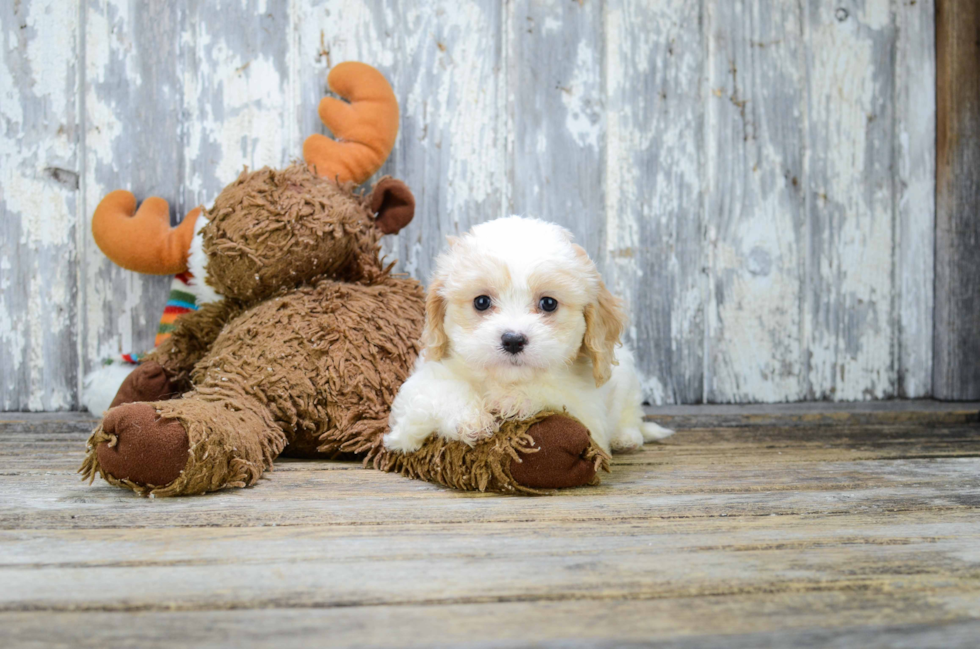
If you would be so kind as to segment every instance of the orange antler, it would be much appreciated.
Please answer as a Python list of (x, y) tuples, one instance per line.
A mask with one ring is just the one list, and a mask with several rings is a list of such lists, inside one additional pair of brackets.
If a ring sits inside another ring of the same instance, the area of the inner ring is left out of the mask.
[(303, 150), (305, 161), (317, 175), (342, 182), (353, 181), (359, 184), (366, 180), (381, 167), (393, 148), (399, 126), (399, 109), (397, 100), (389, 83), (374, 67), (358, 62), (345, 62), (334, 67), (328, 76), (328, 85), (332, 91), (345, 98), (350, 99), (350, 103), (331, 98), (323, 98), (319, 107), (320, 118), (338, 140), (334, 140), (316, 133), (305, 140)]
[(153, 197), (145, 199), (137, 212), (135, 196), (126, 190), (116, 190), (105, 196), (96, 209), (92, 222), (92, 230), (95, 241), (104, 254), (121, 267), (140, 273), (166, 275), (179, 273), (187, 270), (187, 259), (200, 207), (193, 209), (178, 226), (171, 228), (169, 224), (169, 205), (164, 199)]

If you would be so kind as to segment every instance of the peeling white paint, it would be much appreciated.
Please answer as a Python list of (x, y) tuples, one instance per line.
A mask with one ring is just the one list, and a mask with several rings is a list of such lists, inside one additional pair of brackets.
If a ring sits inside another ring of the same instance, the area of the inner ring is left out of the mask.
[(699, 261), (678, 255), (678, 226), (697, 232), (698, 201), (701, 185), (697, 136), (701, 50), (696, 11), (691, 23), (690, 6), (681, 0), (656, 5), (639, 1), (610, 4), (605, 8), (604, 71), (606, 89), (605, 182), (605, 249), (602, 254), (605, 277), (612, 290), (626, 300), (632, 313), (630, 341), (645, 379), (643, 386), (645, 398), (656, 404), (701, 398), (700, 390), (686, 394), (685, 377), (702, 372), (696, 351), (703, 346), (700, 333), (703, 303), (700, 287), (701, 270), (690, 265)]
[(0, 83), (3, 100), (0, 104), (0, 242), (0, 366), (4, 380), (0, 392), (0, 409), (60, 410), (71, 407), (75, 399), (75, 368), (71, 360), (75, 345), (73, 273), (76, 187), (75, 127), (76, 32), (75, 7), (62, 3), (38, 1), (6, 9), (19, 14), (17, 20), (5, 25), (5, 49), (0, 55)]
[(881, 2), (868, 2), (872, 22), (858, 28), (858, 16), (826, 18), (811, 28), (809, 114), (813, 144), (810, 186), (814, 198), (810, 216), (821, 220), (825, 240), (820, 248), (817, 285), (827, 288), (820, 300), (829, 302), (830, 306), (809, 302), (807, 315), (812, 327), (810, 343), (810, 381), (813, 394), (841, 400), (880, 398), (894, 393), (896, 378), (892, 355), (893, 330), (892, 295), (893, 232), (888, 160), (868, 155), (871, 148), (888, 146), (875, 122), (886, 125), (882, 112), (892, 101), (889, 87), (881, 85), (887, 77), (875, 68), (876, 48), (892, 47), (887, 37), (874, 31), (886, 27), (879, 10)]
[[(285, 94), (285, 80), (280, 77), (273, 62), (264, 56), (245, 61), (219, 40), (202, 57), (209, 65), (195, 72), (198, 78), (186, 84), (187, 106), (204, 108), (191, 132), (187, 155), (192, 161), (202, 155), (202, 140), (207, 140), (221, 153), (217, 161), (209, 157), (204, 164), (213, 164), (219, 182), (228, 183), (238, 176), (246, 165), (253, 169), (265, 166), (281, 166), (297, 153), (286, 154), (284, 116), (289, 113), (283, 101)], [(212, 199), (201, 196), (202, 187), (199, 176), (191, 175), (187, 180), (187, 186), (205, 201)], [(223, 117), (218, 118), (210, 101), (217, 86)]]
[(23, 113), (14, 79), (8, 67), (9, 63), (5, 61), (0, 65), (0, 91), (4, 100), (0, 104), (0, 117), (3, 121), (5, 137), (0, 142), (6, 142), (9, 138), (5, 135), (14, 128), (19, 128), (23, 120)]
[[(22, 236), (22, 245), (33, 245), (62, 246), (68, 244), (75, 218), (73, 211), (68, 204), (64, 188), (58, 186), (55, 181), (43, 177), (44, 172), (43, 168), (30, 168), (28, 160), (19, 163), (4, 164), (1, 181), (8, 189), (4, 196), (7, 210), (19, 214), (21, 218)], [(32, 158), (41, 157), (35, 154)]]
[(898, 135), (898, 178), (895, 184), (898, 195), (896, 222), (898, 287), (899, 295), (897, 362), (899, 369), (899, 396), (913, 398), (931, 395), (932, 374), (935, 238), (935, 164), (934, 145), (936, 137), (935, 59), (920, 52), (935, 52), (934, 5), (933, 0), (920, 0), (915, 4), (903, 3), (897, 8), (896, 83), (896, 131)]
[(568, 85), (561, 88), (563, 102), (567, 111), (565, 124), (574, 141), (581, 146), (598, 150), (604, 127), (604, 111), (599, 99), (602, 94), (602, 83), (598, 72), (601, 68), (597, 64), (595, 51), (589, 41), (581, 40), (578, 46), (572, 76)]
[[(707, 203), (709, 265), (710, 269), (705, 358), (705, 392), (709, 401), (726, 402), (799, 400), (806, 396), (806, 383), (803, 368), (805, 342), (801, 338), (800, 305), (804, 293), (799, 261), (806, 248), (800, 244), (804, 214), (800, 191), (804, 128), (794, 116), (807, 99), (802, 89), (804, 60), (800, 55), (801, 10), (793, 6), (758, 3), (739, 9), (739, 5), (714, 4), (706, 16), (710, 67), (706, 86), (712, 90), (707, 99), (706, 183), (712, 190)], [(768, 22), (756, 20), (755, 11), (769, 13)]]
[(561, 21), (552, 16), (547, 16), (544, 21), (542, 27), (542, 33), (546, 35), (552, 33), (559, 31), (561, 29), (562, 25)]
[(859, 21), (868, 28), (874, 30), (884, 29), (890, 25), (892, 16), (891, 14), (892, 4), (889, 0), (865, 0), (858, 14)]
[[(23, 306), (10, 304), (0, 293), (0, 341), (9, 352), (10, 363), (5, 369), (6, 382), (12, 381), (11, 377), (19, 372), (23, 359), (23, 351), (26, 347), (26, 328), (23, 321)], [(5, 390), (9, 390), (13, 387), (12, 382), (3, 386)], [(6, 263), (7, 268), (10, 268), (8, 259), (1, 259), (0, 263)]]

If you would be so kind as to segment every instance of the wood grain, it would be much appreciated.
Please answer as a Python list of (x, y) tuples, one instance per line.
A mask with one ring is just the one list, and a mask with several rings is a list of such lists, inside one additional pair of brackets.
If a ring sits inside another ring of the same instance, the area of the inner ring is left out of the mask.
[[(104, 534), (85, 543), (23, 532), (7, 551), (25, 556), (26, 563), (0, 568), (7, 588), (0, 595), (0, 610), (171, 610), (352, 607), (425, 603), (431, 606), (521, 601), (616, 600), (750, 595), (760, 593), (883, 588), (904, 577), (908, 589), (974, 588), (980, 580), (980, 572), (971, 559), (980, 540), (980, 529), (963, 520), (955, 524), (868, 526), (856, 535), (805, 533), (800, 536), (719, 530), (711, 534), (685, 533), (652, 525), (641, 531), (611, 525), (606, 533), (577, 534), (574, 529), (556, 525), (550, 530), (521, 528), (510, 533), (461, 528), (428, 532), (393, 530), (399, 540), (377, 535), (340, 538), (304, 529), (277, 530), (276, 538), (264, 533), (213, 533), (184, 530), (159, 544), (156, 530), (140, 534)], [(52, 542), (76, 557), (69, 565), (33, 562), (31, 547)], [(202, 550), (181, 552), (177, 560), (164, 558), (174, 546)], [(99, 584), (100, 589), (64, 589), (65, 584)], [(547, 536), (563, 539), (559, 547), (547, 543)], [(907, 575), (910, 564), (915, 565), (915, 576)], [(260, 590), (250, 585), (265, 582)]]
[(936, 91), (930, 84), (936, 79), (935, 56), (924, 56), (922, 52), (935, 52), (935, 3), (931, 0), (899, 2), (894, 5), (896, 14), (895, 123), (897, 174), (894, 184), (896, 213), (896, 285), (893, 289), (898, 305), (898, 338), (897, 343), (898, 397), (915, 398), (932, 394), (933, 356), (932, 350), (934, 293), (936, 184)]
[[(180, 215), (200, 204), (210, 204), (225, 186), (236, 178), (245, 168), (280, 167), (299, 156), (301, 144), (297, 135), (293, 97), (289, 94), (292, 27), (287, 0), (249, 0), (245, 2), (213, 2), (189, 0), (183, 6), (179, 57), (173, 66), (183, 88), (181, 121), (175, 130), (180, 136), (182, 182), (180, 186)], [(315, 116), (315, 103), (310, 103), (311, 111)], [(234, 24), (248, 29), (233, 29)]]
[(885, 397), (896, 392), (897, 374), (893, 356), (895, 321), (892, 293), (894, 234), (892, 179), (894, 101), (894, 28), (889, 0), (870, 0), (845, 4), (824, 0), (812, 0), (806, 3), (808, 127), (807, 204), (807, 294), (804, 308), (808, 347), (809, 397), (817, 399), (854, 400)]
[(169, 292), (169, 278), (136, 274), (117, 267), (98, 248), (91, 234), (90, 219), (103, 195), (117, 189), (128, 189), (140, 200), (156, 195), (170, 201), (172, 223), (184, 217), (180, 195), (183, 177), (181, 110), (184, 86), (181, 68), (180, 40), (175, 36), (183, 31), (184, 11), (177, 3), (156, 3), (141, 5), (124, 0), (109, 0), (103, 3), (84, 3), (82, 17), (85, 71), (80, 88), (84, 129), (81, 153), (83, 157), (82, 190), (83, 198), (77, 252), (81, 266), (79, 291), (80, 311), (76, 327), (81, 338), (81, 374), (95, 368), (100, 360), (152, 348), (158, 321)]
[(973, 646), (980, 622), (976, 602), (980, 592), (980, 424), (941, 422), (957, 408), (933, 404), (899, 426), (886, 416), (839, 411), (840, 425), (808, 425), (784, 412), (781, 425), (688, 428), (663, 444), (617, 458), (602, 486), (539, 499), (465, 494), (338, 462), (288, 461), (253, 488), (184, 499), (147, 500), (105, 485), (82, 486), (72, 471), (90, 421), (82, 417), (7, 417), (0, 425), (0, 582), (0, 644), (7, 646), (262, 646), (329, 646), (454, 645), (619, 646), (632, 643), (719, 647), (860, 645)]
[(580, 244), (595, 258), (604, 247), (605, 228), (601, 216), (604, 204), (603, 159), (602, 152), (606, 137), (602, 34), (602, 6), (599, 2), (537, 1), (516, 0), (508, 6), (508, 22), (506, 26), (509, 114), (513, 141), (508, 172), (512, 187), (510, 213), (541, 218), (558, 223), (570, 229)]
[(710, 270), (705, 342), (705, 401), (722, 402), (800, 400), (806, 397), (805, 349), (800, 308), (803, 302), (805, 244), (804, 160), (806, 134), (802, 118), (806, 110), (805, 71), (800, 5), (781, 2), (719, 2), (706, 4), (707, 72), (708, 94), (706, 116), (706, 169), (708, 186), (718, 188), (706, 198), (706, 230)]
[(78, 98), (77, 89), (81, 74), (77, 50), (80, 40), (77, 2), (3, 3), (0, 20), (3, 30), (3, 50), (0, 54), (0, 243), (0, 410), (64, 410), (77, 408), (77, 386), (81, 369), (78, 351), (78, 302), (76, 288), (79, 260), (75, 239), (87, 228), (81, 203)]
[(601, 257), (605, 280), (615, 294), (622, 296), (632, 317), (626, 338), (637, 352), (637, 364), (644, 376), (644, 394), (653, 403), (700, 403), (704, 395), (704, 317), (705, 255), (703, 238), (701, 150), (703, 146), (701, 79), (703, 73), (702, 30), (698, 4), (679, 0), (657, 3), (623, 0), (605, 4), (605, 57), (607, 97), (605, 160), (605, 249)]
[[(4, 462), (9, 467), (0, 478), (0, 529), (116, 528), (184, 526), (193, 527), (221, 522), (225, 526), (252, 526), (257, 511), (269, 517), (263, 524), (361, 526), (414, 523), (445, 524), (472, 521), (484, 523), (617, 521), (710, 519), (721, 516), (776, 516), (841, 515), (853, 509), (872, 512), (965, 511), (977, 505), (980, 432), (976, 425), (918, 426), (808, 426), (688, 429), (661, 445), (648, 446), (642, 454), (617, 456), (614, 472), (604, 477), (601, 489), (568, 491), (557, 509), (555, 499), (506, 498), (460, 493), (343, 463), (283, 461), (262, 482), (263, 489), (233, 490), (218, 498), (169, 499), (147, 505), (146, 501), (100, 482), (91, 487), (80, 482), (74, 473), (85, 437), (78, 430), (64, 429), (61, 434), (38, 435), (36, 426), (4, 437), (0, 450), (5, 458), (22, 458), (22, 462)], [(948, 485), (957, 484), (958, 497), (948, 498)]]
[(936, 4), (936, 99), (937, 103), (936, 224), (934, 390), (938, 398), (960, 400), (977, 399), (980, 392), (980, 315), (980, 300), (977, 296), (980, 283), (980, 259), (977, 254), (980, 243), (980, 219), (976, 216), (980, 205), (980, 96), (980, 7), (975, 3), (950, 0), (938, 0)]
[[(830, 592), (826, 593), (782, 593), (745, 597), (736, 602), (727, 597), (598, 602), (495, 603), (432, 607), (409, 605), (301, 610), (279, 608), (242, 611), (164, 612), (30, 612), (0, 613), (0, 638), (8, 644), (33, 647), (62, 646), (99, 648), (123, 641), (147, 648), (180, 646), (293, 647), (385, 647), (393, 645), (419, 647), (472, 645), (493, 646), (580, 647), (647, 646), (653, 643), (680, 648), (754, 649), (760, 646), (788, 646), (804, 649), (832, 646), (888, 646), (973, 648), (980, 623), (960, 612), (970, 605), (954, 595), (936, 599), (877, 593)], [(824, 619), (839, 620), (839, 627), (818, 628)], [(743, 635), (731, 635), (732, 624), (752, 631)], [(393, 640), (391, 629), (400, 630)]]

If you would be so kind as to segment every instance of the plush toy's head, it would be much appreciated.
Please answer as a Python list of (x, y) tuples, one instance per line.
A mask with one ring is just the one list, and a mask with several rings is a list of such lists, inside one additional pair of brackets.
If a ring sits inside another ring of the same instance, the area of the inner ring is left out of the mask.
[(98, 245), (119, 266), (146, 274), (174, 274), (189, 270), (220, 295), (245, 300), (263, 299), (284, 287), (295, 286), (322, 275), (347, 280), (370, 280), (384, 272), (376, 254), (381, 234), (397, 233), (414, 215), (414, 197), (402, 182), (384, 177), (367, 196), (355, 192), (354, 186), (365, 181), (380, 168), (395, 143), (399, 118), (398, 104), (390, 85), (377, 70), (364, 64), (352, 62), (337, 65), (327, 78), (331, 89), (351, 102), (326, 97), (318, 108), (322, 120), (338, 139), (312, 134), (304, 144), (305, 165), (294, 165), (280, 171), (267, 168), (243, 174), (221, 192), (210, 210), (194, 209), (176, 228), (169, 227), (169, 208), (165, 200), (148, 197), (137, 211), (135, 197), (127, 191), (112, 192), (102, 200), (93, 218), (93, 234)]
[(412, 217), (413, 198), (407, 187), (399, 181), (388, 178), (382, 179), (368, 196), (357, 195), (350, 183), (342, 185), (315, 175), (304, 165), (297, 164), (280, 171), (266, 168), (250, 173), (244, 172), (217, 197), (213, 207), (201, 215), (208, 223), (202, 227), (204, 259), (200, 259), (192, 246), (189, 270), (201, 277), (221, 295), (246, 300), (266, 298), (281, 288), (299, 285), (321, 275), (349, 281), (373, 280), (384, 272), (378, 256), (378, 241), (383, 233), (396, 232)]

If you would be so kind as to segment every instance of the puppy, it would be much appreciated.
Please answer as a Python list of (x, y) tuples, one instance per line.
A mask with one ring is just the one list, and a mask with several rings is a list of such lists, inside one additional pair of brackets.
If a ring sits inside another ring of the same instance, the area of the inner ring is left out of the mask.
[(585, 250), (572, 242), (571, 232), (541, 220), (514, 216), (482, 223), (461, 238), (449, 237), (450, 248), (437, 259), (436, 270), (428, 291), (422, 355), (393, 402), (389, 433), (383, 438), (386, 448), (406, 452), (417, 450), (431, 433), (471, 444), (494, 433), (501, 420), (527, 418), (545, 409), (564, 410), (583, 423), (603, 450), (630, 451), (673, 432), (643, 420), (640, 386), (631, 352), (619, 344), (625, 318), (619, 300), (610, 294)]

